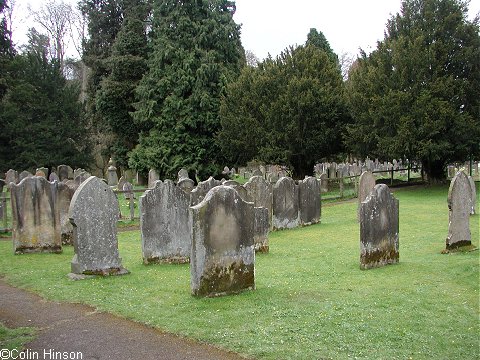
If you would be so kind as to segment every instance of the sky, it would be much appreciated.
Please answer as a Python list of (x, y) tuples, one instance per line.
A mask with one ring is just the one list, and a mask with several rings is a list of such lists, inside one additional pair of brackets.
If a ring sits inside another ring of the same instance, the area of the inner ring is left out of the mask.
[[(401, 0), (248, 0), (236, 0), (236, 12), (233, 19), (238, 23), (242, 24), (241, 37), (244, 48), (251, 51), (261, 60), (269, 54), (275, 57), (291, 45), (299, 45), (304, 44), (311, 27), (323, 32), (334, 52), (340, 55), (344, 53), (357, 56), (360, 47), (368, 53), (375, 49), (377, 41), (383, 39), (385, 26), (389, 18), (400, 11)], [(19, 45), (26, 42), (26, 32), (33, 24), (32, 19), (28, 17), (27, 4), (31, 3), (32, 9), (46, 2), (42, 0), (15, 0), (14, 21), (13, 27), (14, 33), (14, 41)], [(471, 0), (469, 8), (469, 18), (473, 19), (476, 14), (480, 12), (480, 0)], [(77, 0), (63, 0), (76, 5)]]

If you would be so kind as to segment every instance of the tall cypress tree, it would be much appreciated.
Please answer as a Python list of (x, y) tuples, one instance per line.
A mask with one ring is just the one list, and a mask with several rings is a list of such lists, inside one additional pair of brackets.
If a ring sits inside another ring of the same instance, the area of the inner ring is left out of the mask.
[(134, 111), (133, 105), (135, 89), (146, 70), (147, 42), (145, 21), (149, 12), (149, 7), (146, 1), (126, 0), (124, 4), (124, 18), (122, 27), (118, 33), (112, 48), (112, 54), (105, 61), (109, 74), (101, 83), (96, 95), (96, 109), (114, 135), (110, 150), (117, 165), (126, 167), (128, 162), (127, 153), (134, 148), (138, 141), (139, 128), (133, 122), (130, 112)]
[(136, 123), (150, 129), (141, 134), (139, 144), (131, 154), (129, 164), (140, 172), (154, 167), (162, 177), (174, 177), (181, 167), (198, 171), (200, 178), (217, 173), (221, 165), (219, 161), (219, 149), (216, 145), (214, 135), (219, 129), (219, 109), (220, 99), (228, 82), (237, 76), (244, 61), (244, 55), (240, 40), (240, 26), (233, 21), (235, 6), (234, 1), (220, 0), (202, 0), (170, 1), (164, 0), (158, 2), (154, 8), (153, 17), (153, 52), (148, 64), (149, 70), (137, 89), (138, 101), (135, 106), (137, 111), (133, 114)]

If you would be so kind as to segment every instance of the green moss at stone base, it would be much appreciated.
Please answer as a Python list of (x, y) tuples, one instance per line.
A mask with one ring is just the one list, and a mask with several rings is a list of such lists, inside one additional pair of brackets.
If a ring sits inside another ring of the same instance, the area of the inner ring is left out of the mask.
[(362, 270), (367, 269), (384, 266), (386, 265), (398, 263), (399, 261), (399, 252), (393, 249), (391, 250), (377, 250), (370, 252), (366, 252), (365, 254), (361, 254), (360, 263), (360, 267)]
[(21, 246), (15, 249), (15, 253), (16, 255), (20, 254), (39, 253), (54, 253), (58, 254), (62, 253), (62, 248), (59, 244), (54, 246), (33, 247), (25, 246)]

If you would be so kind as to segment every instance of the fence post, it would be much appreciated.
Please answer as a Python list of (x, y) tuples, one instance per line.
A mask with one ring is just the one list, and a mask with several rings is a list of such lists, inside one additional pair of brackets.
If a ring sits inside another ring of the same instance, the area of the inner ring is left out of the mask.
[(340, 196), (340, 198), (343, 198), (344, 196), (344, 184), (343, 179), (344, 181), (343, 177), (340, 177), (339, 180)]

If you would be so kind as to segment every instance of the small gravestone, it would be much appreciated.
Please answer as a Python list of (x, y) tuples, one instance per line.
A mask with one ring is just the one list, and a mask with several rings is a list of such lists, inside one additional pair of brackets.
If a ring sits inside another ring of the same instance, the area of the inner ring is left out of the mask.
[(280, 176), (279, 178), (278, 172), (270, 172), (272, 173), (268, 173), (267, 178), (267, 182), (271, 184), (277, 183), (276, 182), (279, 180)]
[(268, 221), (271, 228), (272, 223), (272, 209), (273, 207), (272, 190), (271, 184), (267, 183), (262, 176), (253, 176), (242, 186), (246, 191), (247, 195), (245, 199), (246, 201), (253, 202), (255, 207), (262, 207), (268, 209)]
[(258, 176), (263, 177), (263, 174), (261, 170), (259, 169), (257, 169), (253, 171), (252, 176)]
[(360, 209), (362, 202), (366, 200), (366, 199), (370, 194), (374, 188), (376, 184), (376, 182), (375, 177), (374, 177), (372, 172), (368, 171), (364, 171), (361, 175), (359, 179), (358, 192), (358, 197), (357, 218), (360, 222)]
[(467, 175), (462, 171), (458, 171), (451, 181), (449, 189), (447, 201), (449, 210), (449, 220), (448, 235), (446, 241), (446, 250), (455, 249), (464, 246), (471, 246), (471, 234), (469, 224), (469, 218), (471, 211), (472, 190)]
[(6, 172), (5, 176), (5, 180), (7, 188), (7, 192), (10, 187), (10, 183), (12, 183), (17, 184), (18, 182), (19, 176), (17, 171), (12, 169), (10, 169)]
[(256, 252), (267, 253), (269, 252), (269, 245), (268, 238), (270, 227), (269, 209), (262, 207), (254, 207), (254, 247)]
[(180, 169), (177, 175), (178, 181), (179, 181), (183, 179), (188, 179), (189, 177), (188, 171), (186, 169), (182, 168), (183, 169)]
[(56, 181), (60, 181), (58, 175), (54, 172), (52, 172), (49, 176), (49, 181), (51, 182)]
[(74, 229), (73, 238), (75, 254), (71, 263), (72, 279), (83, 278), (83, 275), (121, 275), (129, 272), (122, 266), (118, 251), (117, 230), (117, 224), (119, 217), (118, 201), (112, 189), (99, 178), (92, 176), (82, 183), (73, 196), (69, 210), (69, 216)]
[(17, 185), (11, 186), (11, 197), (13, 228), (13, 241), (15, 254), (38, 252), (62, 253), (61, 240), (61, 234), (59, 214), (57, 201), (58, 193), (58, 183), (50, 183), (43, 177), (35, 177), (26, 177)]
[(152, 169), (149, 171), (148, 178), (148, 188), (153, 188), (155, 184), (155, 182), (159, 180), (159, 176), (156, 170)]
[(18, 181), (20, 182), (24, 179), (26, 178), (33, 177), (34, 175), (28, 171), (24, 170), (26, 171), (22, 171), (19, 175), (19, 177)]
[(73, 175), (73, 170), (70, 166), (66, 165), (60, 165), (57, 167), (57, 171), (58, 175), (60, 181), (66, 181), (74, 178)]
[(319, 178), (320, 182), (320, 186), (321, 192), (328, 192), (328, 175), (326, 173), (322, 173)]
[(321, 198), (320, 181), (313, 177), (307, 177), (307, 178), (299, 182), (298, 187), (299, 195), (299, 214), (300, 224), (303, 226), (319, 223), (321, 215)]
[(208, 180), (201, 182), (198, 183), (196, 188), (192, 190), (190, 194), (191, 202), (191, 206), (195, 205), (200, 203), (210, 190), (215, 187), (221, 185), (221, 181), (217, 180), (212, 177), (211, 176)]
[(475, 215), (476, 211), (476, 199), (477, 199), (475, 182), (471, 176), (468, 176), (469, 183), (471, 188), (471, 210), (470, 214), (473, 215)]
[(121, 176), (119, 180), (118, 179), (117, 190), (123, 191), (122, 190), (124, 185), (127, 181), (124, 176)]
[(284, 229), (294, 228), (299, 225), (298, 188), (293, 179), (288, 177), (281, 177), (273, 187), (273, 212), (272, 221), (273, 229), (277, 230)]
[(193, 180), (189, 178), (183, 178), (178, 181), (177, 186), (186, 193), (188, 194), (194, 189), (195, 185)]
[(189, 261), (191, 248), (191, 240), (190, 236), (191, 226), (189, 214), (189, 195), (180, 189), (170, 180), (165, 180), (165, 182), (157, 181), (153, 189), (147, 190), (144, 195), (140, 197), (140, 220), (143, 260), (145, 264), (161, 262), (181, 263), (185, 263)]
[(129, 182), (124, 182), (123, 186), (122, 187), (122, 191), (124, 191), (124, 194), (125, 200), (134, 200), (134, 195), (133, 191), (134, 189), (133, 185)]
[(225, 166), (222, 172), (222, 175), (230, 175), (230, 169), (226, 166)]
[(65, 183), (61, 182), (62, 183), (58, 183), (58, 207), (60, 223), (61, 233), (61, 240), (63, 245), (73, 245), (73, 227), (69, 219), (69, 210), (70, 204), (74, 194), (76, 187), (74, 189)]
[(360, 214), (360, 265), (361, 269), (367, 269), (397, 263), (399, 260), (399, 201), (393, 197), (387, 185), (383, 184), (375, 185), (373, 190), (363, 203), (361, 203)]
[(37, 168), (36, 171), (35, 176), (41, 176), (47, 179), (47, 174), (48, 176), (49, 169), (44, 167), (40, 167), (42, 168)]
[(192, 222), (191, 279), (192, 294), (196, 296), (205, 296), (209, 297), (237, 293), (247, 289), (254, 289), (255, 285), (254, 217), (253, 203), (243, 201), (233, 188), (226, 186), (219, 186), (211, 189), (202, 202), (191, 208)]

